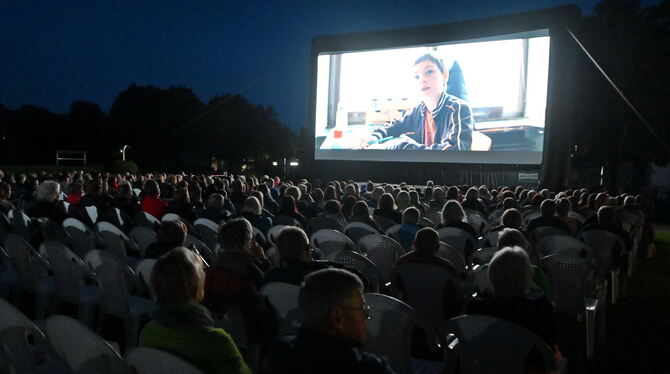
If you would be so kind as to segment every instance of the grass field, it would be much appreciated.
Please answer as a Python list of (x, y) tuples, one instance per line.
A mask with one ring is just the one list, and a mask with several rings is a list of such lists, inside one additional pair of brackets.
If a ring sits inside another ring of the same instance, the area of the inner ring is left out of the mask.
[(657, 248), (655, 257), (639, 259), (633, 276), (629, 294), (614, 305), (607, 305), (606, 346), (596, 344), (595, 356), (592, 362), (587, 361), (585, 355), (585, 344), (584, 325), (571, 319), (566, 321), (561, 320), (557, 321), (559, 333), (563, 338), (562, 351), (569, 361), (569, 373), (670, 373), (669, 361), (670, 349), (670, 226), (657, 228), (655, 243)]

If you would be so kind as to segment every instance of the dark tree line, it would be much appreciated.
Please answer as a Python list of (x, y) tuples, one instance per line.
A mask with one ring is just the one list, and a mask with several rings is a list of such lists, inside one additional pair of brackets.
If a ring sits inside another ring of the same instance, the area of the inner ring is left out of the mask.
[(623, 162), (633, 162), (637, 167), (653, 163), (664, 165), (670, 161), (670, 152), (658, 139), (670, 144), (670, 128), (667, 123), (670, 113), (670, 75), (667, 70), (670, 65), (670, 1), (664, 0), (658, 4), (642, 8), (637, 0), (604, 0), (596, 6), (594, 15), (584, 18), (577, 33), (584, 45), (626, 96), (645, 118), (659, 137), (654, 136), (627, 106), (602, 75), (583, 54), (579, 51), (575, 68), (576, 89), (575, 100), (575, 121), (572, 134), (572, 144), (577, 146), (574, 164), (585, 163), (605, 165), (610, 169), (610, 180), (616, 180), (618, 166)]
[(165, 170), (207, 170), (213, 157), (224, 162), (232, 169), (237, 169), (244, 163), (252, 165), (259, 169), (271, 164), (272, 160), (290, 156), (297, 136), (279, 122), (274, 108), (253, 104), (240, 95), (219, 95), (205, 104), (187, 87), (171, 87), (167, 89), (131, 84), (127, 89), (119, 93), (107, 115), (97, 104), (83, 101), (72, 102), (68, 114), (56, 114), (42, 108), (28, 105), (12, 110), (0, 105), (0, 164), (54, 164), (56, 150), (88, 151), (91, 162), (103, 166), (121, 158), (119, 150), (123, 145), (130, 145), (127, 156), (143, 169), (158, 168)]

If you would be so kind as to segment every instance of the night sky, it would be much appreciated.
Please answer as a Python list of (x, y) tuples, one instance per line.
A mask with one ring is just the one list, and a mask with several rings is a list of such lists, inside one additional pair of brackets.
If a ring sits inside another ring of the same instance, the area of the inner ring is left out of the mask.
[[(282, 122), (296, 131), (306, 123), (310, 43), (313, 36), (390, 29), (452, 22), (553, 7), (570, 4), (569, 0), (548, 0), (425, 1), (415, 2), (394, 0), (364, 1), (261, 1), (251, 0), (229, 1), (32, 1), (4, 1), (0, 8), (0, 103), (14, 110), (24, 104), (38, 105), (57, 113), (67, 113), (71, 101), (84, 100), (99, 104), (104, 111), (108, 111), (116, 95), (130, 84), (153, 85), (163, 88), (176, 85), (190, 87), (205, 104), (215, 94), (240, 93), (254, 103), (274, 106)], [(592, 13), (596, 0), (577, 1), (584, 15)]]

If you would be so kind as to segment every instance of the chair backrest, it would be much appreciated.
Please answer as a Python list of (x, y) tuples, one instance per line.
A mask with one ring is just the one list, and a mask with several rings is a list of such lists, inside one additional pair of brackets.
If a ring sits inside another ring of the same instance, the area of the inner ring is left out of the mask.
[(98, 216), (99, 216), (97, 207), (95, 206), (87, 206), (83, 208), (85, 213), (93, 224), (95, 224), (98, 220)]
[(135, 214), (135, 224), (138, 226), (143, 226), (148, 227), (152, 229), (159, 226), (161, 222), (160, 220), (149, 213), (144, 211), (140, 211)]
[(219, 227), (216, 223), (211, 220), (204, 218), (198, 218), (194, 223), (194, 229), (201, 239), (210, 249), (214, 249), (218, 243), (218, 235)]
[(95, 249), (96, 245), (96, 238), (95, 233), (82, 222), (74, 218), (68, 218), (63, 221), (63, 226), (66, 232), (70, 237), (72, 244), (72, 251), (74, 252), (79, 256), (83, 258), (86, 253), (90, 250)]
[(96, 225), (102, 239), (104, 247), (108, 250), (117, 254), (124, 258), (127, 257), (127, 251), (130, 240), (122, 231), (112, 224), (108, 222), (104, 222), (100, 221)]
[(307, 228), (310, 233), (315, 233), (321, 230), (327, 229), (332, 230), (343, 231), (343, 227), (341, 223), (332, 218), (328, 217), (317, 216), (310, 219), (307, 224)]
[(532, 207), (530, 208), (524, 208), (522, 212), (522, 217), (524, 225), (527, 226), (529, 222), (536, 218), (540, 217), (542, 215), (540, 210), (538, 208)]
[(425, 227), (436, 228), (437, 226), (434, 221), (426, 217), (420, 217), (419, 221), (417, 223), (418, 226)]
[(526, 364), (529, 354), (540, 354), (544, 362), (545, 370), (554, 371), (556, 365), (552, 349), (539, 337), (522, 327), (507, 321), (483, 315), (466, 315), (453, 318), (448, 321), (446, 331), (458, 338), (458, 349), (460, 353), (459, 368), (455, 368), (452, 372), (489, 374), (506, 373), (521, 373), (526, 372)]
[(268, 244), (268, 242), (267, 238), (263, 232), (261, 230), (254, 226), (252, 226), (252, 231), (254, 240), (258, 242), (261, 246), (264, 246)]
[(351, 239), (339, 231), (328, 229), (322, 229), (312, 234), (310, 238), (310, 245), (314, 248), (318, 248), (324, 257), (326, 257), (342, 250), (354, 250), (356, 247)]
[(467, 209), (466, 213), (468, 220), (469, 225), (481, 236), (486, 235), (488, 232), (491, 226), (487, 218), (483, 216), (480, 212), (473, 210)]
[(401, 224), (397, 224), (392, 226), (385, 231), (385, 235), (397, 240), (397, 234), (400, 229), (402, 226)]
[(446, 323), (443, 303), (444, 287), (449, 283), (453, 284), (458, 289), (463, 289), (459, 280), (446, 270), (435, 265), (414, 263), (399, 264), (396, 268), (396, 273), (400, 278), (404, 288), (404, 300), (426, 319), (436, 332), (437, 336), (444, 336), (445, 326)]
[[(102, 296), (102, 306), (105, 312), (118, 316), (127, 316), (129, 313), (129, 301), (130, 295), (129, 291), (136, 278), (133, 271), (127, 265), (114, 261), (104, 261), (95, 269), (101, 286)], [(130, 284), (127, 278), (128, 274), (132, 274), (133, 277)]]
[(358, 246), (361, 252), (366, 254), (368, 259), (374, 263), (379, 270), (381, 277), (381, 283), (384, 284), (390, 281), (391, 274), (395, 263), (398, 258), (402, 256), (405, 252), (404, 248), (396, 241), (388, 236), (377, 234), (370, 234), (361, 238), (358, 243)]
[(124, 374), (128, 373), (128, 368), (123, 359), (115, 349), (98, 335), (83, 324), (72, 318), (61, 315), (55, 315), (48, 318), (46, 324), (46, 333), (55, 351), (64, 358), (71, 370), (75, 373), (87, 373)]
[(576, 238), (565, 235), (559, 235), (547, 237), (538, 242), (535, 248), (540, 257), (542, 257), (553, 254), (560, 254), (582, 256), (586, 256), (590, 251), (589, 247), (583, 242)]
[(11, 259), (14, 269), (16, 270), (19, 283), (25, 291), (33, 292), (37, 292), (37, 283), (39, 278), (45, 277), (48, 264), (34, 248), (22, 237), (16, 234), (9, 234), (5, 239), (4, 246)]
[(585, 299), (593, 296), (593, 284), (594, 270), (593, 263), (588, 259), (570, 255), (552, 254), (541, 259), (542, 266), (546, 273), (550, 281), (551, 289), (551, 298), (553, 302), (555, 311), (574, 313), (583, 312), (585, 307)]
[(374, 220), (380, 227), (384, 231), (393, 226), (397, 223), (391, 219), (387, 217), (376, 215), (374, 215), (373, 218)]
[(173, 221), (182, 221), (182, 216), (181, 218), (178, 214), (172, 213), (165, 213), (162, 218), (161, 220), (162, 222)]
[(440, 242), (440, 247), (438, 250), (438, 256), (447, 260), (450, 261), (458, 273), (462, 276), (467, 272), (466, 263), (462, 254), (452, 246), (444, 242)]
[(0, 357), (9, 373), (38, 373), (38, 368), (37, 364), (38, 360), (43, 359), (43, 355), (48, 349), (47, 339), (41, 330), (27, 317), (11, 304), (3, 299), (0, 299), (0, 340)]
[(625, 250), (626, 246), (623, 240), (615, 234), (612, 233), (605, 230), (587, 230), (579, 235), (579, 239), (583, 240), (588, 246), (590, 248), (589, 257), (593, 258), (597, 266), (604, 271), (609, 272), (612, 267), (612, 258), (615, 253), (622, 254)]
[(137, 264), (135, 268), (135, 272), (139, 283), (148, 294), (153, 296), (153, 291), (152, 293), (150, 282), (151, 273), (155, 264), (157, 260), (155, 259), (144, 259)]
[(493, 256), (497, 250), (497, 247), (485, 247), (487, 248), (482, 248), (472, 253), (469, 257), (467, 263), (469, 268), (472, 268), (473, 265), (483, 265), (489, 263)]
[(259, 292), (265, 297), (272, 306), (275, 312), (279, 325), (280, 332), (292, 332), (296, 331), (299, 324), (298, 319), (298, 303), (299, 287), (295, 285), (281, 282), (275, 282), (264, 285)]
[(148, 246), (153, 243), (157, 241), (157, 235), (151, 228), (144, 226), (137, 226), (132, 229), (130, 233), (130, 237), (135, 243), (139, 249), (141, 258), (144, 258), (145, 253)]
[(170, 353), (153, 348), (145, 347), (136, 347), (127, 352), (125, 356), (126, 362), (139, 373), (144, 374), (206, 374), (194, 366), (180, 358)]
[(345, 226), (343, 230), (344, 234), (351, 238), (354, 243), (358, 243), (359, 240), (363, 237), (370, 234), (380, 234), (377, 230), (371, 226), (365, 223), (361, 222), (351, 222)]
[(270, 244), (272, 245), (276, 245), (279, 234), (285, 227), (289, 227), (286, 225), (274, 225), (268, 230), (267, 235), (267, 240), (268, 238)]
[(214, 251), (205, 243), (192, 235), (188, 234), (185, 241), (185, 245), (188, 247), (194, 247), (206, 262), (210, 264), (214, 261), (215, 257)]
[(80, 300), (82, 287), (85, 283), (84, 278), (84, 273), (85, 265), (81, 258), (60, 242), (52, 241), (45, 241), (40, 246), (40, 253), (44, 253), (49, 261), (55, 281), (57, 294), (59, 298), (71, 302), (76, 303)]
[(453, 227), (443, 227), (438, 230), (438, 234), (440, 238), (440, 240), (450, 245), (460, 252), (461, 256), (465, 257), (466, 249), (469, 245), (473, 249), (477, 249), (478, 245), (477, 244), (469, 233), (459, 228)]
[(31, 236), (30, 229), (30, 224), (31, 220), (20, 208), (16, 208), (8, 211), (8, 218), (11, 224), (12, 232), (19, 235), (25, 239), (29, 240)]
[(366, 304), (369, 308), (368, 335), (365, 345), (367, 351), (387, 358), (391, 367), (398, 373), (411, 373), (411, 345), (413, 329), (417, 327), (421, 328), (426, 336), (429, 348), (436, 348), (437, 340), (434, 332), (431, 327), (424, 323), (420, 323), (420, 318), (414, 309), (405, 303), (393, 297), (377, 293), (365, 293)]
[(360, 254), (352, 251), (343, 250), (326, 257), (329, 260), (357, 270), (367, 278), (368, 284), (367, 290), (373, 292), (378, 292), (382, 284), (383, 278), (381, 273), (372, 261)]
[(569, 233), (559, 228), (551, 226), (544, 226), (533, 229), (529, 233), (529, 238), (532, 243), (536, 244), (542, 241), (543, 239), (555, 236), (569, 236)]

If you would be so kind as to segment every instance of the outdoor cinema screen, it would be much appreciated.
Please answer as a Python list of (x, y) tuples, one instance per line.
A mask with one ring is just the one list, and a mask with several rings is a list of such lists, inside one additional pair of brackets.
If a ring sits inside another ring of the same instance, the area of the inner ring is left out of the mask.
[(352, 51), (316, 51), (316, 93), (313, 117), (315, 132), (315, 160), (343, 160), (512, 164), (542, 164), (549, 77), (550, 37), (548, 28), (519, 33), (435, 44)]

